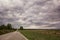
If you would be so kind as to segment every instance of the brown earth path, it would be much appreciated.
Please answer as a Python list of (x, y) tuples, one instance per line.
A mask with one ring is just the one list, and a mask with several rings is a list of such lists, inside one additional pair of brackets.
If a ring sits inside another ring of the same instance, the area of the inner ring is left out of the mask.
[(9, 33), (2, 35), (0, 35), (0, 40), (29, 40), (19, 32), (17, 31), (14, 32)]

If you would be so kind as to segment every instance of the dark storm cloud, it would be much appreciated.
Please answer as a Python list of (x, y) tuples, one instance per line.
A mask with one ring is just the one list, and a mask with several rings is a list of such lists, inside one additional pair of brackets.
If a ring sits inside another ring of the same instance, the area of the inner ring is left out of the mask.
[[(39, 27), (37, 27), (37, 28), (41, 28), (40, 26), (45, 26), (45, 27), (42, 27), (42, 28), (45, 28), (46, 26), (49, 26), (48, 28), (50, 28), (50, 26), (51, 26), (51, 28), (53, 27), (53, 28), (57, 28), (57, 27), (54, 27), (54, 25), (53, 25), (55, 22), (60, 21), (60, 1), (57, 0), (0, 0), (0, 24), (6, 24), (6, 23), (10, 23), (13, 24), (13, 26), (17, 27), (18, 26), (22, 25), (28, 27), (32, 25), (32, 26), (35, 25), (35, 26), (39, 26)], [(34, 27), (31, 27), (31, 28), (34, 28)], [(57, 23), (56, 25), (58, 25)], [(58, 27), (60, 28), (59, 26)], [(52, 24), (52, 23), (54, 23)], [(60, 24), (60, 23), (59, 23)], [(51, 25), (52, 25), (52, 26)], [(35, 28), (36, 28), (36, 27)]]

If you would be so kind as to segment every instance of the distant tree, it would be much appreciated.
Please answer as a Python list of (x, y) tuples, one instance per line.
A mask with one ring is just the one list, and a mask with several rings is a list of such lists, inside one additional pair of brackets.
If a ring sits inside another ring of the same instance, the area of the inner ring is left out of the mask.
[(12, 29), (12, 25), (11, 24), (7, 24), (7, 29)]
[(23, 30), (23, 26), (20, 26), (20, 30)]

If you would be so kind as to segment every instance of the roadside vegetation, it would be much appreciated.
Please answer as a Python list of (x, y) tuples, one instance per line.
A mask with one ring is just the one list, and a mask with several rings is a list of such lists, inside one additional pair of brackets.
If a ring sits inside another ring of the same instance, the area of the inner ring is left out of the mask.
[(0, 35), (4, 34), (15, 31), (16, 30), (0, 30)]
[(12, 25), (11, 24), (3, 25), (5, 24), (1, 25), (0, 26), (0, 35), (4, 34), (15, 31), (17, 29), (12, 28)]
[(60, 40), (60, 30), (19, 30), (24, 36), (25, 34), (25, 38), (26, 37), (30, 40)]
[(19, 26), (21, 27), (19, 29), (15, 29), (11, 27), (13, 26), (9, 23), (6, 25), (2, 24), (4, 25), (0, 25), (0, 35), (4, 34), (15, 31), (17, 30), (18, 31), (19, 30), (23, 30), (24, 29), (23, 26)]

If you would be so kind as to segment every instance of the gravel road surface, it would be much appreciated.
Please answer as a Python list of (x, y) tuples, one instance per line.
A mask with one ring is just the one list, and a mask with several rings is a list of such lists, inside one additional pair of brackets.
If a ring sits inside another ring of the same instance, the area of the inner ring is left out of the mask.
[(0, 35), (0, 40), (28, 40), (26, 37), (19, 32), (17, 31), (9, 33), (2, 35)]

